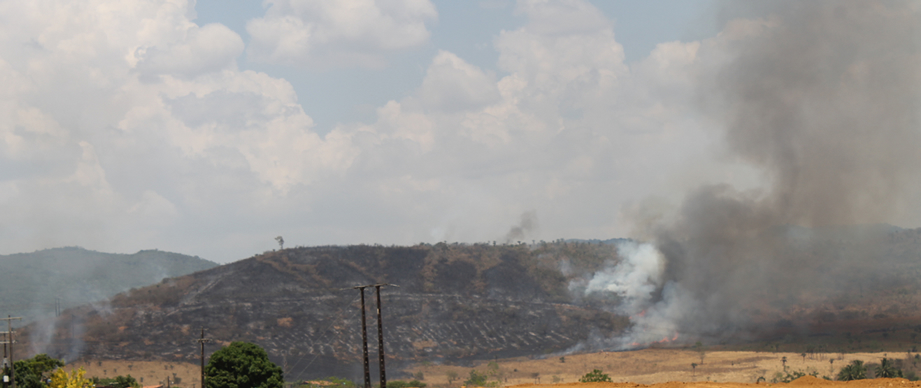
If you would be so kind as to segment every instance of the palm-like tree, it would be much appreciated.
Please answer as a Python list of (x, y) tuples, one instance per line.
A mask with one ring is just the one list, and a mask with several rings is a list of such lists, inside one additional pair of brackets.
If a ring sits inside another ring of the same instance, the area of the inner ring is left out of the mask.
[(888, 358), (883, 358), (880, 365), (875, 368), (876, 378), (888, 378), (903, 377), (902, 371), (894, 366), (891, 360), (886, 359)]
[(867, 368), (863, 364), (862, 360), (854, 360), (848, 365), (841, 369), (837, 377), (837, 380), (842, 381), (850, 381), (855, 380), (866, 379), (866, 372)]

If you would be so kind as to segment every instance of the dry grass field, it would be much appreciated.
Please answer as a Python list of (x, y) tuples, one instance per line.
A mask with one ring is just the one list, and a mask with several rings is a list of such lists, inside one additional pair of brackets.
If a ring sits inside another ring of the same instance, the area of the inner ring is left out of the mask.
[[(828, 381), (809, 376), (807, 376), (786, 384), (721, 383), (703, 382), (688, 383), (684, 382), (672, 382), (656, 384), (648, 387), (655, 388), (750, 388), (776, 385), (807, 388), (900, 388), (921, 387), (921, 382), (913, 382), (903, 379), (884, 379), (862, 380), (843, 382)], [(560, 384), (526, 384), (515, 386), (523, 388), (540, 388), (544, 387), (561, 388), (636, 388), (648, 386), (632, 383), (564, 383)]]
[[(720, 382), (755, 383), (761, 375), (769, 382), (784, 370), (782, 359), (787, 357), (786, 372), (801, 371), (806, 373), (817, 372), (819, 376), (835, 376), (840, 368), (856, 359), (869, 363), (878, 363), (883, 357), (896, 358), (907, 358), (907, 353), (860, 353), (838, 354), (819, 353), (803, 357), (797, 353), (784, 353), (719, 351), (705, 352), (702, 363), (698, 352), (686, 350), (647, 349), (638, 351), (579, 354), (566, 355), (564, 361), (557, 356), (540, 359), (517, 358), (496, 360), (502, 385), (572, 383), (594, 369), (599, 369), (610, 376), (614, 382), (626, 382), (644, 384), (659, 384), (669, 382)], [(489, 368), (488, 362), (484, 361), (472, 367), (421, 364), (408, 368), (405, 372), (413, 374), (422, 373), (424, 382), (431, 386), (458, 386), (469, 377), (471, 369), (484, 374)], [(449, 382), (449, 375), (453, 373), (458, 377)], [(692, 363), (699, 364), (692, 369)]]
[(100, 360), (79, 360), (68, 364), (64, 367), (68, 372), (75, 368), (83, 367), (87, 372), (86, 377), (112, 378), (119, 375), (130, 375), (139, 381), (142, 386), (149, 386), (163, 384), (165, 387), (167, 377), (171, 378), (171, 386), (178, 386), (184, 388), (200, 388), (200, 365), (196, 364), (183, 362)]
[[(627, 352), (610, 352), (567, 355), (562, 361), (559, 355), (542, 359), (515, 358), (495, 360), (503, 386), (542, 387), (552, 385), (556, 388), (564, 388), (577, 382), (580, 377), (594, 369), (599, 369), (610, 376), (616, 384), (580, 384), (578, 388), (618, 388), (635, 387), (639, 384), (656, 384), (656, 388), (672, 388), (669, 382), (682, 382), (681, 388), (731, 388), (756, 382), (761, 375), (769, 382), (784, 370), (782, 359), (786, 357), (786, 371), (818, 372), (819, 376), (834, 376), (842, 366), (859, 359), (867, 363), (877, 363), (883, 358), (909, 358), (907, 353), (817, 353), (803, 358), (801, 354), (777, 352), (707, 351), (701, 364), (700, 353), (688, 350), (647, 349)], [(162, 384), (168, 376), (176, 387), (199, 388), (199, 368), (197, 364), (182, 362), (141, 361), (80, 360), (67, 365), (66, 369), (82, 367), (87, 370), (87, 376), (108, 377), (130, 374), (145, 386)], [(424, 364), (417, 364), (403, 371), (412, 374), (422, 373), (424, 382), (430, 387), (460, 387), (473, 370), (484, 374), (489, 368), (488, 361), (482, 361), (471, 367)], [(906, 380), (867, 380), (867, 385), (874, 381), (872, 387), (921, 386)], [(850, 382), (848, 388), (862, 388), (862, 383)], [(449, 382), (451, 372), (458, 377)], [(709, 383), (737, 383), (733, 384), (713, 384)]]

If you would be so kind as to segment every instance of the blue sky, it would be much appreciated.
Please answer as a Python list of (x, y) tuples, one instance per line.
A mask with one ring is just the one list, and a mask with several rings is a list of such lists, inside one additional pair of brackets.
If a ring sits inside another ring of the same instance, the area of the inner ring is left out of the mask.
[[(0, 180), (0, 254), (74, 245), (109, 252), (132, 252), (153, 248), (196, 255), (219, 262), (238, 260), (276, 247), (275, 236), (283, 236), (288, 245), (365, 244), (554, 240), (560, 238), (645, 237), (644, 224), (674, 220), (686, 193), (704, 185), (719, 184), (753, 192), (766, 188), (777, 175), (749, 155), (730, 149), (724, 138), (734, 116), (733, 100), (718, 100), (727, 70), (742, 49), (784, 32), (798, 2), (745, 3), (710, 0), (664, 1), (504, 0), (467, 1), (393, 0), (314, 1), (310, 0), (232, 1), (205, 0), (52, 0), (41, 2), (0, 1)], [(915, 212), (903, 211), (888, 221), (898, 225), (916, 225)], [(829, 1), (829, 15), (856, 15)]]

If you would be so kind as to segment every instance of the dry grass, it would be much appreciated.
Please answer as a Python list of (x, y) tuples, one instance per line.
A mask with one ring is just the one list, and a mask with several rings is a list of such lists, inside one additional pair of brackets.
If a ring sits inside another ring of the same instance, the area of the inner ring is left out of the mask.
[(130, 375), (139, 381), (142, 386), (148, 386), (161, 384), (165, 386), (167, 377), (174, 382), (178, 376), (180, 383), (171, 385), (186, 388), (200, 388), (200, 365), (185, 362), (143, 361), (79, 360), (68, 364), (65, 368), (68, 372), (75, 368), (83, 367), (87, 372), (86, 377), (112, 378), (121, 375)]
[[(869, 363), (878, 361), (884, 357), (895, 358), (905, 358), (906, 353), (867, 353), (831, 354), (819, 353), (803, 357), (796, 353), (780, 353), (721, 351), (705, 352), (703, 363), (698, 352), (685, 350), (648, 349), (639, 351), (580, 354), (567, 355), (562, 363), (558, 355), (541, 359), (516, 358), (497, 360), (502, 385), (565, 383), (577, 382), (580, 377), (594, 369), (599, 369), (610, 376), (614, 382), (628, 382), (644, 384), (655, 384), (669, 382), (725, 382), (754, 383), (761, 375), (769, 382), (779, 373), (783, 372), (782, 358), (787, 357), (787, 371), (818, 372), (819, 376), (834, 376), (840, 368), (856, 359)], [(474, 368), (479, 373), (486, 372), (488, 362), (482, 361), (472, 368), (456, 366), (418, 364), (405, 370), (409, 373), (423, 372), (424, 382), (431, 386), (460, 386)], [(448, 372), (457, 373), (458, 379), (449, 383)], [(698, 364), (696, 368), (692, 368), (692, 363)]]

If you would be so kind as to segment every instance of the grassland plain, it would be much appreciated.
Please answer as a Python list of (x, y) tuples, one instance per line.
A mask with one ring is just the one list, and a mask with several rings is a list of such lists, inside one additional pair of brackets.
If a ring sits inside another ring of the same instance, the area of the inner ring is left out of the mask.
[[(869, 364), (878, 363), (883, 357), (913, 361), (916, 353), (816, 353), (803, 357), (801, 353), (730, 351), (705, 351), (701, 364), (701, 354), (697, 351), (666, 349), (646, 349), (635, 351), (587, 353), (533, 359), (525, 357), (492, 360), (498, 367), (498, 375), (490, 377), (490, 382), (500, 378), (501, 386), (528, 386), (539, 387), (552, 385), (556, 388), (563, 388), (578, 382), (579, 377), (594, 369), (599, 369), (610, 376), (615, 384), (579, 384), (579, 388), (622, 388), (656, 384), (655, 388), (674, 388), (667, 383), (681, 382), (683, 388), (730, 388), (754, 383), (763, 375), (768, 385), (775, 376), (785, 373), (783, 360), (786, 356), (786, 371), (816, 372), (821, 376), (833, 376), (845, 365), (854, 360), (861, 360)], [(78, 360), (67, 365), (66, 370), (82, 367), (87, 370), (87, 376), (110, 377), (130, 374), (146, 386), (164, 383), (167, 376), (173, 381), (172, 385), (187, 388), (199, 388), (199, 364), (184, 362), (105, 360)], [(470, 367), (421, 363), (403, 370), (404, 374), (422, 374), (424, 382), (430, 387), (460, 387), (474, 369), (479, 373), (489, 373), (489, 361), (481, 361)], [(921, 384), (895, 379), (873, 379), (864, 383), (848, 382), (848, 388), (875, 387), (915, 387)], [(448, 381), (452, 371), (458, 377)], [(832, 384), (821, 380), (810, 383)]]
[[(641, 387), (660, 388), (744, 388), (770, 386), (774, 385), (796, 387), (823, 388), (899, 388), (920, 387), (921, 383), (909, 381), (904, 379), (886, 379), (862, 380), (843, 382), (829, 381), (807, 375), (790, 383), (770, 384), (695, 382), (691, 383), (685, 382), (671, 382), (647, 385), (632, 383), (572, 383), (552, 384), (552, 388), (637, 388)], [(535, 388), (551, 386), (550, 384), (523, 384), (516, 387), (525, 388)]]
[[(490, 380), (495, 382), (497, 377), (503, 386), (529, 384), (575, 383), (583, 375), (597, 368), (610, 376), (614, 382), (646, 384), (658, 384), (670, 382), (718, 382), (755, 383), (762, 375), (768, 383), (778, 375), (787, 372), (801, 371), (805, 373), (817, 372), (819, 376), (834, 376), (844, 366), (854, 360), (861, 360), (868, 364), (877, 363), (884, 357), (914, 361), (916, 353), (823, 353), (806, 354), (804, 358), (801, 353), (734, 351), (708, 351), (703, 354), (703, 362), (699, 352), (688, 350), (658, 349), (647, 349), (635, 351), (592, 353), (548, 356), (542, 359), (517, 358), (492, 360), (499, 367), (490, 372), (490, 361), (481, 361), (470, 367), (420, 363), (406, 369), (406, 373), (416, 375), (421, 372), (425, 382), (430, 386), (457, 387), (470, 376), (471, 369), (480, 373), (496, 373)], [(449, 375), (457, 375), (456, 379), (449, 381)], [(783, 361), (786, 357), (786, 370)]]

